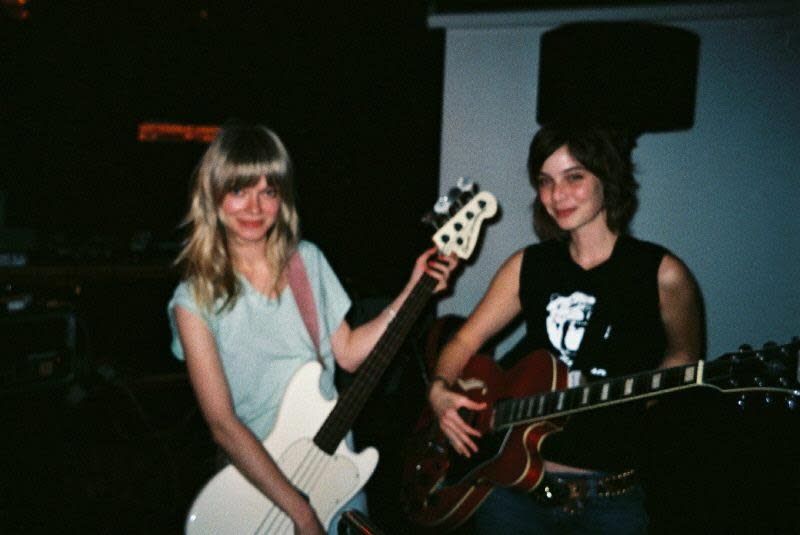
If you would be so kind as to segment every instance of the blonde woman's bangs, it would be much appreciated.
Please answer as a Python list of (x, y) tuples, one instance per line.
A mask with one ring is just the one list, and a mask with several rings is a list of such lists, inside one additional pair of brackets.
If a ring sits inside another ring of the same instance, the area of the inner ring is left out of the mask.
[(261, 176), (266, 176), (268, 185), (277, 189), (279, 194), (283, 194), (283, 190), (288, 172), (288, 159), (280, 149), (275, 154), (269, 154), (263, 147), (257, 147), (256, 153), (247, 154), (242, 151), (233, 151), (221, 162), (214, 169), (212, 173), (212, 180), (219, 196), (231, 191), (256, 185)]

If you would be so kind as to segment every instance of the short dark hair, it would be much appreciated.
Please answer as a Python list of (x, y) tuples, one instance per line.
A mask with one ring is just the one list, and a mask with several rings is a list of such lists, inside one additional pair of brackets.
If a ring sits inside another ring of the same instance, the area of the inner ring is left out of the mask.
[[(542, 127), (532, 139), (527, 163), (529, 178), (533, 187), (537, 187), (537, 177), (545, 160), (565, 144), (571, 155), (598, 178), (603, 186), (604, 204), (609, 229), (615, 232), (625, 233), (638, 205), (637, 193), (638, 185), (633, 175), (633, 164), (631, 158), (632, 145), (625, 133), (608, 127), (592, 125), (549, 124)], [(555, 238), (565, 240), (568, 236), (556, 223), (543, 206), (537, 194), (533, 204), (534, 218), (534, 229), (541, 239)]]

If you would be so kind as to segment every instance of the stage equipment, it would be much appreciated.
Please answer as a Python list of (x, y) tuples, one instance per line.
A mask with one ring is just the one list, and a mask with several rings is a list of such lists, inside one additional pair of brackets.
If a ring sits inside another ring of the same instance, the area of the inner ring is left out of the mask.
[(0, 317), (0, 346), (2, 350), (0, 361), (0, 393), (14, 393), (67, 384), (74, 379), (78, 371), (78, 353), (76, 349), (76, 317), (74, 311), (67, 306), (54, 309), (32, 310), (3, 313)]
[(687, 129), (693, 126), (700, 40), (697, 35), (684, 29), (639, 22), (590, 22), (564, 25), (544, 33), (541, 40), (537, 119), (541, 125), (555, 120), (592, 122), (621, 127), (636, 135), (646, 132)]

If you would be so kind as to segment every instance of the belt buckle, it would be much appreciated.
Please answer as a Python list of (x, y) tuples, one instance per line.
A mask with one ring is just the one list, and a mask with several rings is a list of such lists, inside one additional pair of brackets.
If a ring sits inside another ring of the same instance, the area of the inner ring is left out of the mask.
[(582, 480), (577, 480), (573, 481), (562, 481), (569, 493), (562, 505), (562, 510), (566, 513), (573, 515), (579, 513), (583, 508), (586, 495), (586, 482)]
[(535, 494), (539, 501), (545, 505), (556, 507), (569, 514), (573, 515), (581, 511), (584, 505), (584, 500), (586, 496), (586, 482), (582, 480), (569, 481), (556, 477), (547, 477), (542, 483), (541, 490)]

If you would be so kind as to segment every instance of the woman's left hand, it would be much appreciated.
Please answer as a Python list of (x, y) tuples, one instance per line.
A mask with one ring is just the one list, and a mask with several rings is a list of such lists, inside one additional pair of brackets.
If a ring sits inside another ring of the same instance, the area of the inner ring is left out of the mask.
[(411, 285), (415, 284), (421, 277), (424, 272), (438, 281), (438, 283), (434, 289), (434, 293), (439, 292), (447, 288), (449, 277), (453, 270), (458, 266), (459, 260), (455, 254), (451, 254), (447, 256), (439, 254), (436, 247), (432, 247), (419, 256), (415, 263), (411, 278)]

